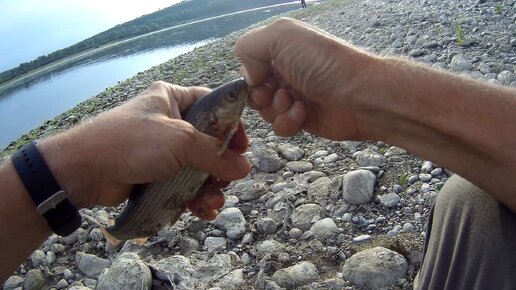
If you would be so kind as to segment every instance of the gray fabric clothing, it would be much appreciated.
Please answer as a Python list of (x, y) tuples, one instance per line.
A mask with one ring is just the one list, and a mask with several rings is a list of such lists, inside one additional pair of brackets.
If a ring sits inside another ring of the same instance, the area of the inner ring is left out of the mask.
[(460, 176), (454, 175), (445, 184), (438, 195), (429, 217), (422, 266), (415, 282), (415, 289), (457, 290), (464, 289), (470, 290), (479, 289), (516, 290), (516, 214), (487, 194)]

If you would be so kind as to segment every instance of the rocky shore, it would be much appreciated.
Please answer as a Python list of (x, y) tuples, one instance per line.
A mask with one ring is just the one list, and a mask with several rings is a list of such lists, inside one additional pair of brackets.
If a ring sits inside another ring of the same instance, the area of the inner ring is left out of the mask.
[[(129, 241), (118, 249), (107, 244), (96, 222), (115, 217), (121, 208), (104, 207), (82, 210), (84, 220), (81, 228), (69, 237), (52, 236), (17, 269), (4, 285), (4, 289), (246, 289), (361, 289), (366, 288), (411, 289), (421, 260), (425, 224), (432, 202), (451, 173), (444, 168), (380, 141), (362, 142), (335, 142), (301, 133), (291, 138), (277, 137), (253, 110), (244, 111), (244, 121), (253, 144), (247, 154), (255, 166), (249, 176), (230, 185), (225, 192), (226, 204), (215, 221), (205, 223), (186, 212), (175, 226), (166, 228), (141, 246)], [(285, 15), (308, 22), (357, 46), (376, 54), (401, 56), (480, 80), (516, 87), (516, 1), (455, 1), (369, 0), (355, 1), (333, 0)], [(232, 49), (241, 31), (141, 73), (107, 90), (13, 142), (0, 156), (5, 156), (30, 140), (65, 129), (135, 96), (156, 79), (183, 85), (200, 85), (215, 87), (238, 76), (239, 63)]]

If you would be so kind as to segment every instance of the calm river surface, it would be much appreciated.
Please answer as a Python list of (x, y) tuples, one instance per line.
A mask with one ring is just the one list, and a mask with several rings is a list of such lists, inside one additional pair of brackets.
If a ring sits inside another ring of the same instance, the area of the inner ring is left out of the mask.
[(113, 45), (82, 57), (77, 58), (62, 65), (56, 66), (52, 71), (37, 76), (19, 85), (8, 88), (0, 89), (0, 151), (12, 141), (48, 120), (72, 108), (79, 103), (101, 92), (105, 89), (142, 71), (185, 53), (252, 24), (278, 14), (299, 8), (301, 4), (297, 1), (287, 5), (272, 6), (229, 14), (219, 17), (215, 17), (189, 23), (152, 33)]

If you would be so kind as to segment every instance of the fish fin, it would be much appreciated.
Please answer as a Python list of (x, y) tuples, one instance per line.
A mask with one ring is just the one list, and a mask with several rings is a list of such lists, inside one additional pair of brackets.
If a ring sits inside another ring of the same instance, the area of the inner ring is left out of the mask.
[(113, 236), (107, 231), (105, 227), (101, 227), (101, 231), (106, 239), (109, 243), (115, 246), (118, 246), (122, 241), (118, 239)]
[(147, 241), (148, 237), (144, 237), (146, 238), (138, 238), (134, 239), (135, 243), (141, 246), (142, 245)]
[(217, 153), (217, 156), (221, 156), (223, 153), (227, 148), (231, 140), (233, 135), (236, 131), (238, 128), (238, 126), (229, 126), (225, 131), (223, 135), (222, 142), (222, 143), (216, 153)]

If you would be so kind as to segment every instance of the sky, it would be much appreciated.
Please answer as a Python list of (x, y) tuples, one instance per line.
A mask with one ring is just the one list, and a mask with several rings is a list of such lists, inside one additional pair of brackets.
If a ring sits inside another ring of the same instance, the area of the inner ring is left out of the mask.
[(68, 46), (108, 29), (116, 25), (172, 5), (182, 1), (179, 0), (38, 0), (0, 0), (0, 72), (15, 67), (20, 63), (32, 60), (40, 56)]

